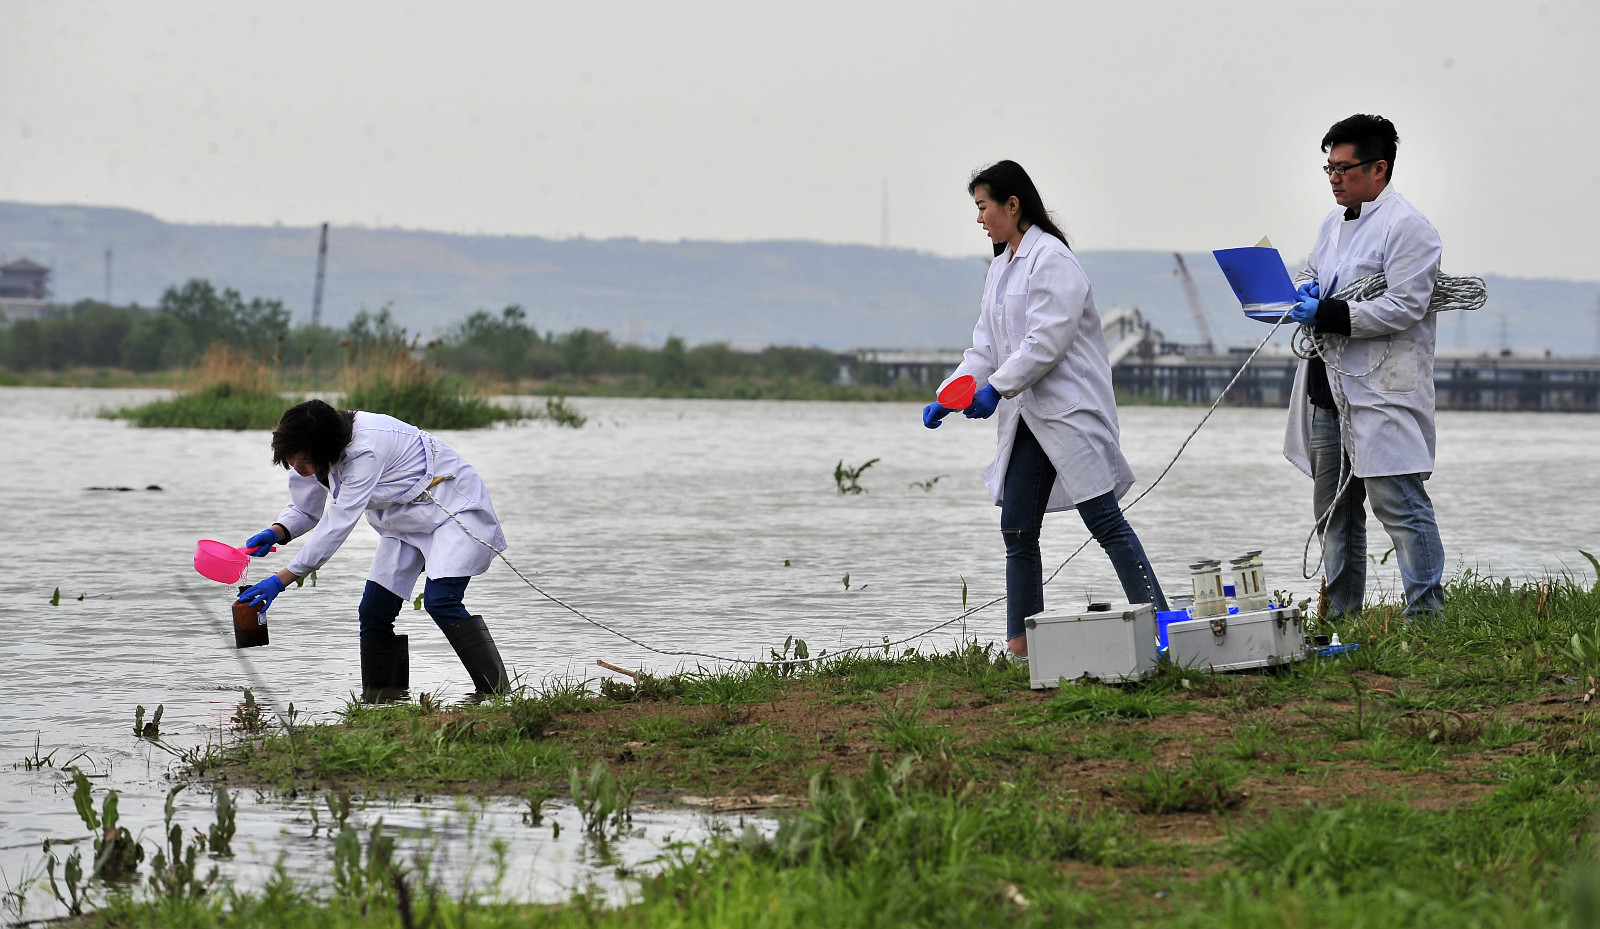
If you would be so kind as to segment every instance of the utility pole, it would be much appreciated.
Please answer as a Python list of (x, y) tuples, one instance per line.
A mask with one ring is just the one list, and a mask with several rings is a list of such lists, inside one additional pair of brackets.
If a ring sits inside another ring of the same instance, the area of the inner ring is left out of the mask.
[(104, 258), (105, 262), (104, 277), (104, 291), (105, 289), (104, 301), (107, 305), (111, 305), (112, 295), (112, 283), (113, 251), (109, 246), (105, 249)]
[(1594, 354), (1600, 357), (1600, 296), (1597, 296), (1596, 301), (1595, 334), (1595, 339)]
[(1502, 350), (1508, 353), (1510, 348), (1509, 321), (1507, 315), (1503, 313), (1499, 315), (1500, 340)]
[(880, 231), (880, 247), (887, 248), (889, 244), (889, 193), (887, 176), (883, 180), (882, 197), (882, 209)]
[(321, 324), (321, 313), (323, 297), (328, 243), (328, 225), (325, 221), (322, 225), (317, 260), (317, 265), (311, 317), (311, 325), (316, 326)]

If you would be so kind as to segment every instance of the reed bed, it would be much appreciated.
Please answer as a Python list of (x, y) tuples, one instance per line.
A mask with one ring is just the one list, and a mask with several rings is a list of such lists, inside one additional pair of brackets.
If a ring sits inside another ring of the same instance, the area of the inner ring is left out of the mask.
[(521, 409), (498, 406), (467, 382), (456, 376), (442, 373), (416, 356), (407, 347), (396, 345), (379, 345), (356, 356), (342, 373), (341, 379), (345, 390), (342, 405), (348, 408), (388, 414), (423, 429), (463, 429), (482, 428), (498, 422), (516, 421), (528, 418), (529, 414)]
[[(531, 417), (526, 410), (495, 405), (480, 390), (458, 376), (443, 373), (413, 355), (405, 345), (384, 344), (356, 353), (340, 373), (343, 407), (388, 414), (424, 429), (472, 429)], [(273, 429), (285, 409), (304, 398), (281, 390), (283, 376), (277, 368), (236, 349), (216, 344), (184, 375), (180, 392), (171, 399), (100, 413), (104, 418), (125, 419), (143, 428), (187, 428), (241, 430)]]
[(243, 351), (221, 345), (213, 345), (184, 376), (181, 391), (172, 398), (135, 407), (104, 411), (99, 415), (112, 419), (126, 419), (143, 428), (186, 428), (240, 430), (270, 429), (276, 424), (284, 409), (302, 399), (299, 395), (287, 395), (280, 390), (276, 370)]

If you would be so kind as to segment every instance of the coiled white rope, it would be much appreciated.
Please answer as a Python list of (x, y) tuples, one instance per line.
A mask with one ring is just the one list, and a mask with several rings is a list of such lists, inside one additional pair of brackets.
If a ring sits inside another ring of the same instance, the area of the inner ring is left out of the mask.
[[(1302, 578), (1310, 581), (1317, 573), (1309, 567), (1309, 549), (1313, 539), (1319, 542), (1318, 565), (1323, 564), (1326, 553), (1326, 529), (1354, 477), (1355, 438), (1342, 382), (1331, 376), (1327, 376), (1340, 424), (1341, 452), (1335, 496), (1328, 506), (1317, 518), (1303, 548), (1302, 559)], [(1340, 364), (1350, 341), (1349, 336), (1317, 332), (1301, 325), (1292, 344), (1295, 354), (1302, 359), (1321, 358), (1326, 369), (1347, 377), (1364, 378), (1376, 372), (1388, 358), (1392, 350), (1393, 334), (1384, 337), (1384, 350), (1379, 359), (1363, 372), (1346, 371)], [(1431, 314), (1455, 310), (1474, 311), (1482, 308), (1487, 302), (1486, 284), (1480, 277), (1439, 274), (1426, 311)], [(1386, 276), (1380, 272), (1359, 279), (1331, 295), (1347, 302), (1373, 299), (1387, 290)]]

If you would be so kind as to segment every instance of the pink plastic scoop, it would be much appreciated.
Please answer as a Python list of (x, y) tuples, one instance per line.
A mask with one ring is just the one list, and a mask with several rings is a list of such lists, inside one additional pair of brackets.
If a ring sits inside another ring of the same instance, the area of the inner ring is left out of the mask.
[[(231, 546), (215, 540), (199, 540), (197, 544), (194, 560), (194, 567), (202, 576), (220, 583), (235, 584), (244, 574), (251, 556), (248, 548)], [(275, 545), (270, 551), (277, 550)]]
[(965, 410), (970, 407), (975, 393), (975, 379), (969, 375), (965, 375), (953, 380), (940, 391), (937, 397), (938, 402), (947, 409), (956, 411)]

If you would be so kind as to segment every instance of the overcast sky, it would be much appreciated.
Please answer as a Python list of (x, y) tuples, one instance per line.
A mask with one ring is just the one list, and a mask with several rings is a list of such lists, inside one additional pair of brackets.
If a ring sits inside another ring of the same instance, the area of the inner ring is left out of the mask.
[(1308, 252), (1318, 219), (1330, 205), (1318, 142), (1330, 123), (1359, 110), (1393, 118), (1402, 134), (1395, 183), (1442, 231), (1446, 271), (1600, 280), (1600, 1), (1493, 2), (931, 3), (406, 3), (0, 2), (0, 200), (126, 206), (176, 221), (361, 224), (469, 232), (659, 239), (800, 239), (877, 245), (887, 182), (890, 245), (958, 256), (985, 252), (963, 185), (975, 166), (1009, 156), (1028, 168), (1077, 247), (1202, 250), (1251, 243), (1267, 234), (1293, 260)]

